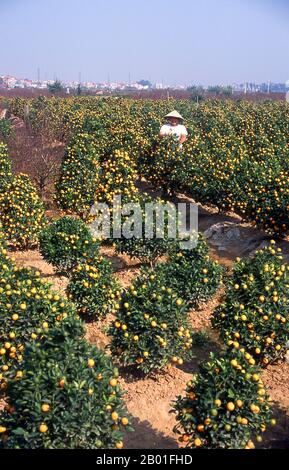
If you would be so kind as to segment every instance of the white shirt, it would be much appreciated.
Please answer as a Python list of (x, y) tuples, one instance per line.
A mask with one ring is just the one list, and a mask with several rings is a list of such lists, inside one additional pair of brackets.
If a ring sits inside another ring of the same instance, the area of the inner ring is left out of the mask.
[(166, 124), (161, 127), (160, 134), (164, 136), (171, 135), (175, 135), (180, 138), (182, 136), (187, 136), (188, 134), (188, 132), (185, 126), (180, 124), (176, 126), (171, 126), (170, 124)]

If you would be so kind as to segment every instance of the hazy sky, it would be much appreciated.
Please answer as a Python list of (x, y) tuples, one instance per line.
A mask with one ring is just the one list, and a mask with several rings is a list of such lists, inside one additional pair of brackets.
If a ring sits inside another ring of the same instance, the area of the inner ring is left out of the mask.
[(147, 78), (154, 82), (194, 84), (201, 83), (205, 85), (249, 81), (285, 81), (289, 79), (289, 1), (282, 0), (85, 0), (0, 0), (0, 74), (12, 74), (20, 77), (37, 78), (37, 70), (39, 66), (42, 79), (57, 77), (62, 80), (78, 79), (80, 71), (83, 81), (106, 81), (109, 74), (111, 81), (128, 81), (130, 72), (132, 81), (142, 78)]

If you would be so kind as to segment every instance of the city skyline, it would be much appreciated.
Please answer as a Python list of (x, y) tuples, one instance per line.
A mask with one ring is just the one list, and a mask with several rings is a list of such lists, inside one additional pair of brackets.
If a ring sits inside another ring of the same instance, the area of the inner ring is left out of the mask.
[[(132, 88), (141, 90), (150, 89), (166, 89), (164, 88), (181, 89), (185, 90), (192, 86), (197, 86), (201, 87), (205, 90), (215, 86), (226, 87), (231, 87), (235, 91), (254, 92), (262, 91), (285, 92), (289, 87), (289, 82), (270, 82), (272, 81), (257, 83), (250, 81), (248, 81), (241, 83), (212, 84), (206, 87), (201, 84), (197, 84), (185, 85), (180, 83), (175, 85), (163, 83), (150, 83), (146, 80), (147, 84), (142, 83), (145, 79), (139, 79), (139, 80), (127, 82), (99, 82), (91, 80), (87, 82), (81, 82), (76, 80), (72, 80), (60, 82), (64, 88), (72, 88), (76, 89), (80, 84), (84, 88), (99, 90), (107, 88), (118, 90)], [(0, 75), (0, 88), (14, 89), (15, 88), (33, 88), (44, 89), (58, 80), (57, 77), (46, 80), (42, 80), (38, 69), (37, 79), (33, 79), (28, 77), (15, 77), (12, 75)]]

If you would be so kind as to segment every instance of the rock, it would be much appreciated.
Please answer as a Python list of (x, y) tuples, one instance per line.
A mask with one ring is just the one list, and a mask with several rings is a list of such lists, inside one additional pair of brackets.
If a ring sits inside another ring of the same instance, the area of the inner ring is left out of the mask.
[(230, 240), (235, 239), (240, 237), (241, 233), (239, 228), (237, 224), (230, 222), (223, 222), (215, 224), (205, 231), (204, 234), (205, 238), (210, 239), (212, 239), (216, 241), (221, 240), (223, 240), (224, 237), (230, 239)]
[(233, 248), (237, 250), (240, 257), (253, 255), (257, 249), (259, 250), (270, 244), (270, 237), (260, 232), (260, 234), (247, 227), (243, 227), (242, 225), (235, 222), (230, 222), (226, 222), (216, 223), (206, 230), (204, 234), (205, 239), (214, 247), (223, 252), (229, 251)]
[(285, 361), (288, 365), (289, 363), (289, 352), (288, 350), (285, 356)]
[(215, 224), (208, 229), (204, 232), (204, 236), (210, 243), (212, 245), (216, 246), (221, 251), (227, 251), (227, 246), (232, 243), (236, 242), (242, 238), (240, 229), (237, 224), (230, 222), (219, 223)]

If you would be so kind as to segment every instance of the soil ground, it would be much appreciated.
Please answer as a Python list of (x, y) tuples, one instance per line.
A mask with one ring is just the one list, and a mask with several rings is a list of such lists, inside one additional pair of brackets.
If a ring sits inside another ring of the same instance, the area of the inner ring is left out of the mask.
[[(135, 431), (126, 435), (125, 444), (127, 449), (167, 449), (178, 448), (180, 445), (172, 430), (175, 424), (174, 414), (170, 413), (172, 403), (178, 395), (183, 395), (187, 382), (192, 375), (198, 371), (198, 363), (209, 356), (210, 351), (220, 349), (217, 336), (211, 329), (210, 317), (214, 309), (220, 300), (221, 292), (211, 301), (190, 314), (190, 319), (195, 331), (205, 331), (210, 338), (209, 342), (203, 347), (195, 348), (194, 353), (195, 359), (181, 367), (169, 367), (157, 375), (147, 378), (127, 368), (120, 368), (121, 383), (125, 392), (125, 399), (129, 411), (133, 417), (133, 424)], [(262, 445), (266, 448), (289, 448), (289, 439), (287, 410), (289, 409), (289, 365), (283, 363), (268, 367), (263, 373), (263, 378), (274, 401), (274, 409), (278, 422), (277, 426), (268, 432)], [(200, 207), (199, 216), (199, 225), (200, 231), (204, 231), (212, 225), (219, 222), (230, 221), (238, 224), (242, 234), (242, 239), (231, 243), (226, 252), (212, 249), (212, 256), (229, 269), (234, 260), (237, 256), (246, 256), (248, 252), (248, 239), (257, 244), (267, 238), (265, 234), (245, 223), (234, 214), (220, 214), (209, 208)], [(52, 268), (42, 258), (38, 251), (14, 252), (15, 260), (19, 266), (31, 266), (37, 268), (59, 291), (64, 292), (67, 283), (66, 279), (55, 275)], [(105, 247), (102, 251), (114, 264), (117, 277), (124, 286), (128, 286), (139, 271), (140, 265), (125, 256), (115, 256), (113, 249)], [(87, 324), (87, 339), (103, 349), (109, 342), (105, 330), (112, 317), (103, 322)], [(287, 239), (279, 243), (287, 254), (289, 252), (289, 244)]]

